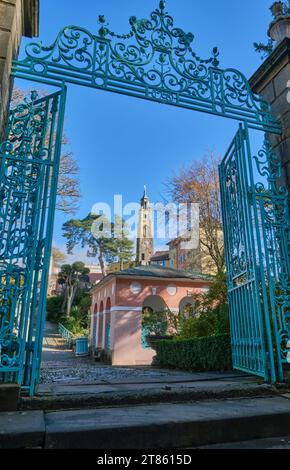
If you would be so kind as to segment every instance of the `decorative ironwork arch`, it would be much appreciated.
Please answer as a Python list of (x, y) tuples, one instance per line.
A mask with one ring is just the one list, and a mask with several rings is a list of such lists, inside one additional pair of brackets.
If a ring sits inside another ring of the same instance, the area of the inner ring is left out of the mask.
[[(71, 83), (234, 119), (243, 122), (220, 168), (223, 211), (226, 233), (225, 241), (233, 317), (232, 340), (235, 367), (276, 381), (276, 367), (279, 379), (283, 378), (283, 365), (290, 362), (289, 303), (290, 244), (289, 191), (275, 185), (282, 179), (281, 170), (269, 142), (255, 160), (251, 153), (248, 127), (276, 135), (281, 132), (280, 124), (271, 116), (270, 106), (260, 97), (253, 93), (245, 76), (236, 69), (220, 69), (217, 48), (213, 49), (212, 56), (205, 61), (192, 50), (193, 35), (175, 27), (173, 19), (165, 9), (165, 2), (161, 0), (159, 6), (146, 21), (130, 17), (130, 33), (120, 36), (110, 30), (103, 15), (99, 17), (100, 27), (98, 35), (74, 26), (64, 28), (51, 46), (47, 47), (40, 42), (32, 42), (26, 46), (26, 57), (22, 60), (14, 61), (12, 74), (16, 77), (54, 85), (60, 88), (55, 94), (40, 99), (32, 92), (31, 102), (23, 103), (10, 112), (5, 142), (0, 145), (0, 263), (0, 382), (17, 381), (29, 394), (34, 394), (38, 384), (43, 330), (46, 307), (46, 294), (56, 197), (67, 83)], [(103, 304), (99, 310), (98, 329), (103, 339)], [(268, 179), (268, 186), (254, 182), (253, 173)], [(274, 352), (272, 341), (273, 337), (276, 347)], [(106, 334), (108, 347), (109, 327)], [(256, 160), (257, 169), (252, 168)]]
[(219, 68), (218, 49), (214, 47), (211, 58), (204, 60), (197, 55), (192, 48), (194, 35), (174, 26), (174, 20), (166, 10), (166, 1), (160, 1), (159, 8), (152, 12), (149, 19), (138, 20), (134, 15), (129, 21), (131, 28), (129, 34), (119, 35), (109, 29), (104, 16), (99, 17), (100, 28), (97, 36), (83, 28), (74, 26), (65, 27), (58, 35), (54, 43), (47, 47), (41, 42), (31, 42), (26, 47), (26, 57), (20, 61), (13, 61), (13, 76), (49, 82), (72, 83), (158, 102), (247, 122), (250, 127), (273, 133), (281, 133), (279, 124), (271, 115), (270, 106), (259, 96), (253, 93), (245, 76), (239, 70)]

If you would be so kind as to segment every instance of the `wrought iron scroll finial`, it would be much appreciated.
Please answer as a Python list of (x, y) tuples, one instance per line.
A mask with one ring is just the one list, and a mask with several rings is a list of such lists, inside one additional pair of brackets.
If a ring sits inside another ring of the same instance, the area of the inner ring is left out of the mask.
[(160, 9), (161, 10), (165, 10), (166, 6), (166, 1), (165, 0), (161, 0), (159, 5)]
[(108, 33), (109, 32), (105, 25), (106, 25), (106, 19), (104, 15), (99, 15), (99, 17), (98, 21), (101, 26), (99, 33), (100, 37), (105, 37)]

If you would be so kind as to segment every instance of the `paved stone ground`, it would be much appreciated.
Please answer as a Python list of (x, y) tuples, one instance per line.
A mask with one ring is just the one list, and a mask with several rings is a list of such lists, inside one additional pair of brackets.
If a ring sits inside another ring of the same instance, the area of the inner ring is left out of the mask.
[(271, 386), (264, 384), (259, 378), (236, 372), (216, 373), (218, 372), (196, 373), (160, 369), (151, 367), (114, 367), (93, 361), (91, 358), (78, 358), (66, 347), (65, 343), (59, 336), (54, 325), (46, 323), (40, 383), (37, 397), (31, 400), (23, 398), (23, 409), (60, 409), (89, 406), (109, 405), (122, 403), (127, 404), (195, 400), (201, 400), (209, 398), (217, 399), (230, 397), (263, 396), (278, 393)]
[(164, 378), (175, 373), (175, 372), (156, 370), (150, 367), (114, 367), (100, 363), (95, 362), (89, 357), (82, 358), (76, 357), (72, 351), (68, 349), (64, 340), (59, 336), (56, 326), (46, 321), (44, 338), (40, 384), (45, 385), (56, 383), (64, 383), (68, 385), (77, 383), (81, 385), (88, 384), (90, 385), (102, 382), (119, 381), (124, 381), (131, 379), (145, 380), (151, 378)]
[[(15, 430), (25, 442), (24, 446), (36, 447), (44, 444), (49, 448), (97, 448), (102, 449), (110, 443), (111, 448), (155, 448), (190, 448), (207, 446), (211, 443), (237, 441), (236, 447), (232, 444), (223, 444), (219, 448), (286, 448), (290, 445), (288, 438), (268, 439), (272, 436), (289, 435), (290, 430), (289, 391), (264, 384), (261, 379), (236, 372), (218, 373), (191, 373), (145, 367), (114, 367), (96, 363), (88, 358), (76, 358), (59, 337), (54, 325), (46, 324), (41, 377), (41, 383), (36, 397), (22, 397), (17, 416), (22, 423), (23, 433), (19, 422)], [(3, 422), (2, 428), (0, 415), (0, 447), (15, 446), (15, 441), (7, 426), (7, 421), (14, 427), (14, 421), (10, 414), (2, 416)], [(35, 430), (35, 441), (26, 443), (29, 427), (25, 419), (35, 422), (38, 415), (40, 428)], [(239, 442), (259, 437), (259, 441)], [(36, 416), (32, 410), (38, 410)]]

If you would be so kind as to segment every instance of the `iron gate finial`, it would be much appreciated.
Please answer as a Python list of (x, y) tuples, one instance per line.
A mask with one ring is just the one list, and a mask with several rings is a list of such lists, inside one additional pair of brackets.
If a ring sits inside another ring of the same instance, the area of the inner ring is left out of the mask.
[(165, 0), (161, 0), (159, 6), (161, 11), (162, 9), (162, 11), (165, 10), (166, 6), (166, 1)]

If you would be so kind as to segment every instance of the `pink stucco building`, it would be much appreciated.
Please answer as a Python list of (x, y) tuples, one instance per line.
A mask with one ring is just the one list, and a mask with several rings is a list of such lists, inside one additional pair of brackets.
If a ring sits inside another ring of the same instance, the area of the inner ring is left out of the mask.
[(154, 351), (144, 345), (144, 338), (142, 338), (142, 312), (145, 307), (149, 307), (158, 312), (167, 309), (177, 313), (189, 305), (194, 306), (193, 295), (204, 292), (209, 288), (211, 281), (205, 277), (158, 266), (143, 266), (111, 274), (104, 278), (92, 291), (92, 301), (90, 339), (90, 345), (92, 349), (103, 349), (111, 359), (112, 364), (117, 366), (142, 365), (150, 365), (154, 356)]

